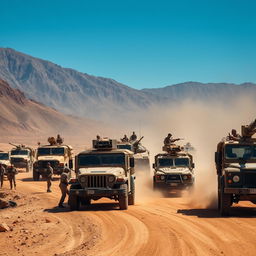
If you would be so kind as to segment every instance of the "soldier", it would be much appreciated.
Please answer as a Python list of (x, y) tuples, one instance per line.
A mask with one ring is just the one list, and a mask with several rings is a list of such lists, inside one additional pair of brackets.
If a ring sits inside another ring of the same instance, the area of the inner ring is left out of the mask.
[(16, 190), (16, 182), (15, 175), (19, 174), (18, 173), (16, 169), (13, 165), (12, 163), (11, 166), (7, 168), (7, 177), (10, 183), (10, 189), (13, 189), (13, 186)]
[(123, 142), (129, 142), (129, 140), (127, 136), (128, 135), (124, 135), (124, 137), (120, 140)]
[(238, 141), (241, 139), (241, 135), (239, 135), (235, 129), (232, 129), (231, 134), (229, 132), (228, 139)]
[(63, 144), (63, 140), (64, 142), (63, 138), (60, 137), (60, 134), (58, 134), (56, 140), (57, 143), (59, 144)]
[(101, 139), (101, 138), (98, 134), (96, 137), (97, 142), (98, 141), (102, 140)]
[(49, 161), (47, 164), (46, 174), (47, 188), (47, 192), (52, 192), (51, 189), (51, 187), (52, 183), (51, 183), (53, 172), (53, 167), (52, 169), (51, 165)]
[(166, 146), (170, 145), (179, 140), (181, 140), (179, 138), (175, 139), (172, 138), (172, 134), (170, 132), (168, 135), (164, 140), (164, 145)]
[(61, 198), (58, 205), (60, 208), (64, 208), (63, 204), (65, 200), (66, 196), (69, 192), (68, 191), (68, 185), (70, 174), (70, 170), (67, 166), (63, 171), (62, 175), (61, 173), (59, 188), (60, 187), (61, 193), (61, 195), (62, 193)]
[(136, 141), (137, 140), (137, 136), (133, 130), (133, 133), (130, 137), (130, 141)]
[(4, 166), (0, 163), (0, 179), (1, 185), (0, 183), (2, 189), (3, 186), (4, 176), (5, 170)]

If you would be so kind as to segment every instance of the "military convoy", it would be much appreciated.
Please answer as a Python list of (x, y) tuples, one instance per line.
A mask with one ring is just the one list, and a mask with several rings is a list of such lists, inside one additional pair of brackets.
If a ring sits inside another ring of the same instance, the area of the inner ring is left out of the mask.
[(155, 156), (155, 161), (153, 164), (154, 173), (153, 178), (153, 186), (154, 190), (162, 190), (167, 191), (193, 188), (195, 179), (194, 173), (194, 169), (195, 165), (194, 164), (192, 155), (182, 150), (180, 146), (173, 144), (163, 146), (163, 150), (166, 153), (160, 153)]
[(33, 180), (38, 181), (40, 178), (40, 176), (44, 176), (46, 171), (48, 161), (53, 169), (53, 174), (56, 175), (61, 175), (64, 169), (64, 167), (73, 168), (73, 150), (71, 146), (60, 143), (57, 143), (55, 139), (51, 136), (48, 140), (49, 144), (47, 145), (39, 145), (39, 146), (36, 151), (36, 158), (33, 167)]
[(134, 156), (136, 168), (136, 171), (141, 171), (139, 170), (146, 171), (150, 171), (149, 152), (141, 143), (141, 141), (144, 137), (143, 136), (138, 140), (126, 142), (118, 142), (117, 147), (119, 149), (126, 149), (131, 151), (134, 152)]
[(221, 215), (229, 215), (232, 204), (241, 201), (250, 201), (256, 205), (256, 139), (251, 137), (256, 133), (256, 120), (246, 126), (242, 126), (242, 136), (232, 137), (234, 136), (229, 136), (221, 141), (218, 145), (215, 155), (215, 160), (218, 179), (218, 208)]
[(89, 205), (92, 200), (97, 200), (103, 197), (119, 201), (120, 210), (126, 210), (129, 205), (133, 205), (135, 201), (135, 180), (134, 157), (134, 153), (128, 149), (117, 149), (117, 141), (105, 138), (106, 139), (93, 140), (93, 148), (79, 153), (75, 158), (75, 167), (76, 179), (71, 180), (71, 185), (69, 195), (69, 205), (71, 210), (78, 210), (81, 204), (84, 205)]
[(17, 145), (10, 143), (9, 144), (15, 147), (10, 150), (10, 162), (15, 168), (20, 169), (26, 169), (26, 172), (32, 171), (34, 159), (35, 153), (33, 149), (24, 145)]

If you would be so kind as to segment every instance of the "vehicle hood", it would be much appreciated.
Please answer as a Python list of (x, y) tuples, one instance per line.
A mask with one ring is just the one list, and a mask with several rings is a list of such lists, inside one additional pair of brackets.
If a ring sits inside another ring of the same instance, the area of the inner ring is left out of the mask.
[(55, 161), (53, 160), (57, 161), (56, 160), (60, 162), (64, 162), (64, 156), (59, 156), (51, 155), (53, 156), (48, 155), (50, 156), (38, 156), (38, 161)]
[(111, 174), (117, 176), (117, 177), (124, 174), (125, 172), (123, 168), (121, 167), (91, 167), (87, 168), (80, 168), (78, 172), (78, 175), (94, 175)]
[(9, 157), (12, 158), (16, 158), (25, 159), (29, 160), (31, 158), (27, 155), (13, 155)]
[(179, 168), (175, 168), (163, 167), (164, 168), (159, 168), (155, 171), (160, 174), (162, 173), (163, 175), (163, 173), (170, 174), (191, 174), (191, 170), (189, 168), (183, 167)]
[(8, 166), (10, 165), (10, 161), (8, 160), (0, 160), (0, 163)]

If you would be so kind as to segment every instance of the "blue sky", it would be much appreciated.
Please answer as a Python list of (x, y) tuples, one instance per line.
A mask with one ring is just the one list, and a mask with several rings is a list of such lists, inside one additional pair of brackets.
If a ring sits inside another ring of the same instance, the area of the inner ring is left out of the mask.
[(188, 81), (211, 82), (232, 82), (236, 83), (249, 82), (256, 82), (256, 1), (242, 0), (198, 0), (156, 1), (132, 0), (126, 1), (68, 0), (11, 0), (0, 0), (0, 46), (13, 48), (36, 57), (49, 60), (64, 67), (70, 67), (89, 74), (111, 78), (135, 88), (158, 87)]

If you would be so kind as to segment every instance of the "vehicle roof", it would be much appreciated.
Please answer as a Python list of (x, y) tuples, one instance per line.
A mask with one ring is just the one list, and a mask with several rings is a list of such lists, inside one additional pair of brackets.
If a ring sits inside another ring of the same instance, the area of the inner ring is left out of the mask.
[(78, 155), (83, 154), (90, 154), (101, 153), (105, 154), (114, 153), (122, 153), (131, 155), (135, 154), (131, 151), (126, 149), (112, 149), (106, 150), (92, 149), (88, 149), (90, 150), (86, 150), (79, 153)]
[(63, 144), (61, 145), (43, 145), (38, 147), (38, 149), (41, 148), (64, 148), (62, 147), (66, 148), (73, 149), (72, 147), (68, 145)]
[(256, 139), (248, 139), (246, 140), (235, 141), (233, 140), (226, 140), (223, 142), (226, 146), (228, 144), (232, 145), (232, 144), (236, 145), (241, 144), (239, 145), (252, 144), (256, 144)]

